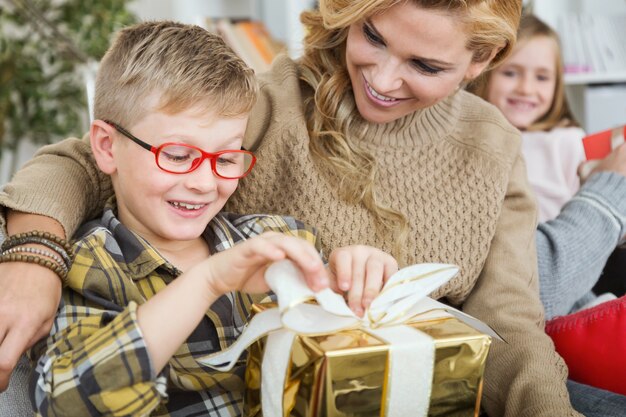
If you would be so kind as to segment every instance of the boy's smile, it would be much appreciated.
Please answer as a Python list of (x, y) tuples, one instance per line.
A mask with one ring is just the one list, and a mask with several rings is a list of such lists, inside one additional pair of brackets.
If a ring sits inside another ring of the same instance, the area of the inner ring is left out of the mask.
[[(237, 186), (238, 180), (221, 178), (215, 175), (209, 159), (204, 160), (195, 170), (182, 174), (167, 173), (157, 166), (155, 154), (139, 146), (120, 133), (115, 132), (112, 149), (113, 167), (111, 174), (116, 194), (119, 220), (130, 229), (152, 243), (156, 247), (180, 247), (199, 238), (209, 222), (222, 208)], [(225, 118), (210, 112), (192, 109), (175, 115), (158, 112), (150, 113), (138, 122), (127, 128), (130, 133), (150, 145), (157, 147), (168, 142), (182, 143), (195, 146), (206, 152), (240, 149), (247, 122), (247, 117)]]

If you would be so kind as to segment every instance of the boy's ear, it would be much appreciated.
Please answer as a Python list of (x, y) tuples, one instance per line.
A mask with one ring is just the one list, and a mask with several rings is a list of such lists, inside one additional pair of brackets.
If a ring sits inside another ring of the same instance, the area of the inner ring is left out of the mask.
[(90, 132), (90, 140), (92, 152), (96, 162), (101, 171), (109, 175), (110, 175), (116, 172), (116, 163), (113, 150), (114, 135), (116, 132), (115, 128), (102, 120), (94, 120), (91, 125)]

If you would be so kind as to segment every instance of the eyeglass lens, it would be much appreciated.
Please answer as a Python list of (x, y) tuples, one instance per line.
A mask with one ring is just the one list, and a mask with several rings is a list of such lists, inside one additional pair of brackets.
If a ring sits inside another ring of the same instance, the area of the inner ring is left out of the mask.
[[(202, 155), (200, 151), (194, 148), (181, 145), (167, 145), (160, 149), (157, 160), (158, 164), (161, 168), (171, 172), (184, 173), (196, 169), (202, 160)], [(238, 178), (244, 175), (249, 169), (252, 163), (252, 157), (249, 153), (241, 152), (227, 152), (219, 154), (216, 158), (215, 163), (211, 162), (215, 170), (217, 175), (227, 178)]]

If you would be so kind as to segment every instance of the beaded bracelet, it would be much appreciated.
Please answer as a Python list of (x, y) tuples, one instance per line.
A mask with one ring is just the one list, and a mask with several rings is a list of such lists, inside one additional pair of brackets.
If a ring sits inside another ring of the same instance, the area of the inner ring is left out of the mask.
[(2, 255), (16, 253), (27, 253), (44, 256), (52, 259), (67, 272), (67, 267), (62, 258), (53, 252), (37, 248), (28, 247), (24, 246), (16, 246), (5, 251), (1, 253)]
[(0, 263), (7, 262), (18, 262), (33, 263), (47, 268), (53, 271), (59, 277), (61, 281), (63, 286), (67, 286), (67, 271), (62, 268), (57, 264), (52, 261), (43, 258), (38, 256), (33, 255), (11, 254), (2, 254), (0, 257)]
[(66, 241), (64, 245), (59, 245), (56, 240), (51, 240), (45, 237), (34, 235), (22, 234), (18, 234), (10, 237), (5, 241), (1, 248), (2, 252), (4, 252), (12, 248), (28, 244), (39, 244), (47, 247), (55, 251), (60, 255), (68, 269), (71, 267), (72, 261), (72, 254), (71, 247), (67, 251)]
[(9, 247), (4, 247), (11, 244), (11, 240), (16, 239), (35, 237), (41, 238), (46, 240), (51, 241), (62, 247), (70, 255), (72, 248), (70, 243), (64, 239), (58, 236), (48, 232), (34, 230), (9, 236), (6, 241), (2, 245), (1, 250), (5, 250)]

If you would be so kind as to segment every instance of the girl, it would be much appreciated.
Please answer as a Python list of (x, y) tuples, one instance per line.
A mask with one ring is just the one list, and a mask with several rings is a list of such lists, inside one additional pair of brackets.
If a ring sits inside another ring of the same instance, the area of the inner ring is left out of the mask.
[[(564, 315), (586, 306), (616, 297), (609, 293), (597, 298), (591, 290), (598, 279), (607, 260), (626, 231), (626, 169), (624, 156), (626, 147), (620, 147), (600, 163), (601, 168), (594, 173), (580, 189), (576, 168), (585, 159), (581, 140), (584, 134), (574, 121), (566, 102), (558, 37), (551, 28), (533, 15), (522, 17), (518, 34), (518, 42), (511, 55), (496, 69), (485, 73), (470, 89), (496, 106), (514, 126), (522, 131), (522, 148), (529, 170), (528, 175), (535, 192), (540, 214), (536, 237), (539, 263), (540, 293), (548, 319)], [(569, 387), (575, 406), (583, 398), (590, 406), (581, 403), (577, 408), (588, 416), (607, 415), (592, 405), (592, 398), (609, 399), (616, 404), (625, 404), (626, 398), (569, 381)], [(585, 340), (580, 343), (605, 343), (600, 341)], [(617, 406), (613, 413), (623, 415)], [(606, 346), (602, 349), (609, 353), (610, 348)]]
[(585, 132), (579, 128), (569, 109), (564, 90), (563, 69), (558, 36), (551, 28), (533, 15), (525, 15), (521, 20), (516, 47), (510, 56), (496, 69), (487, 73), (481, 87), (475, 92), (496, 106), (513, 125), (522, 131), (522, 149), (527, 165), (529, 181), (535, 192), (539, 210), (538, 221), (544, 222), (555, 218), (565, 203), (571, 199), (580, 186), (577, 170), (579, 164), (585, 160), (582, 142)]
[[(522, 150), (527, 163), (529, 180), (534, 189), (539, 209), (538, 245), (540, 266), (544, 262), (549, 268), (540, 268), (540, 289), (547, 317), (566, 314), (586, 304), (600, 302), (590, 290), (597, 281), (608, 258), (622, 235), (619, 215), (601, 222), (590, 222), (593, 226), (604, 233), (592, 241), (593, 234), (583, 234), (586, 229), (578, 224), (586, 221), (578, 213), (562, 212), (566, 202), (576, 203), (580, 198), (572, 199), (580, 187), (577, 173), (578, 167), (585, 159), (582, 143), (583, 131), (577, 125), (570, 112), (564, 92), (563, 71), (558, 35), (547, 25), (535, 16), (526, 15), (521, 18), (517, 44), (511, 55), (496, 69), (485, 73), (471, 89), (496, 106), (513, 125), (522, 131)], [(593, 199), (596, 205), (606, 206), (607, 212), (620, 213), (620, 205), (607, 204), (607, 197)], [(580, 230), (577, 236), (566, 235), (571, 242), (559, 238), (569, 230)], [(567, 263), (571, 270), (559, 267), (559, 263)], [(548, 233), (553, 236), (549, 243), (544, 236)], [(603, 299), (616, 298), (607, 293)], [(620, 196), (623, 191), (618, 190), (613, 192)], [(582, 243), (581, 247), (575, 247), (577, 241)], [(560, 239), (562, 243), (554, 245)]]

